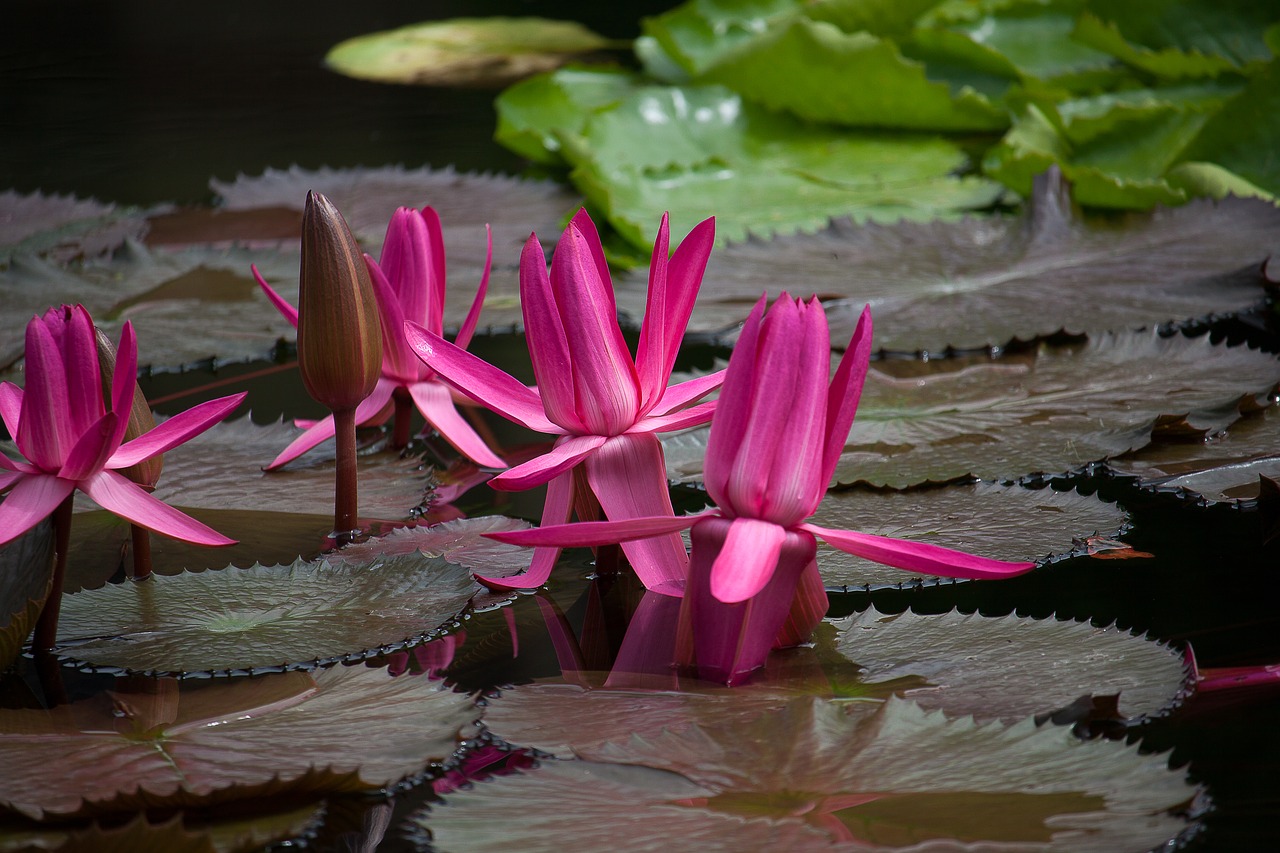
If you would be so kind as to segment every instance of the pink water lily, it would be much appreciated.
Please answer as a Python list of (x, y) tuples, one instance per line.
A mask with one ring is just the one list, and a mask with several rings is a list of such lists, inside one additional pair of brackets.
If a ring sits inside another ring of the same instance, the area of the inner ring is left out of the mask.
[(816, 537), (845, 552), (908, 571), (971, 579), (1010, 577), (1033, 568), (1035, 563), (999, 561), (925, 543), (822, 527), (807, 522), (822, 501), (852, 424), (868, 368), (872, 333), (871, 313), (866, 309), (829, 385), (830, 341), (824, 310), (816, 298), (807, 303), (783, 295), (766, 314), (763, 296), (749, 315), (730, 361), (708, 443), (704, 479), (717, 510), (682, 518), (654, 517), (560, 526), (485, 535), (513, 544), (583, 546), (658, 535), (692, 526), (692, 551), (683, 617), (692, 625), (698, 666), (704, 675), (728, 682), (761, 665), (773, 644), (802, 641), (826, 610), (826, 601), (816, 562)]
[[(364, 256), (377, 299), (383, 345), (381, 374), (372, 393), (355, 410), (358, 425), (379, 425), (396, 411), (394, 444), (401, 447), (408, 442), (408, 417), (411, 404), (456, 449), (481, 465), (503, 469), (507, 467), (456, 409), (452, 391), (414, 353), (403, 330), (407, 319), (439, 335), (443, 334), (446, 287), (446, 260), (441, 223), (437, 212), (429, 206), (422, 209), (398, 208), (389, 223), (380, 261)], [(274, 470), (294, 460), (323, 441), (334, 436), (334, 419), (330, 416), (316, 422), (297, 422), (307, 430), (275, 458), (265, 470)], [(473, 336), (487, 291), (492, 255), (492, 240), (490, 235), (485, 268), (473, 302), (454, 343), (465, 349)], [(254, 266), (255, 279), (283, 316), (297, 328), (298, 311), (274, 291)]]
[[(544, 526), (564, 523), (574, 505), (593, 495), (608, 519), (673, 515), (661, 447), (654, 433), (704, 424), (713, 414), (716, 401), (697, 403), (723, 381), (723, 371), (668, 387), (670, 376), (714, 240), (714, 219), (701, 222), (669, 257), (669, 218), (662, 218), (651, 261), (647, 305), (634, 360), (618, 326), (612, 286), (598, 232), (586, 211), (579, 211), (564, 231), (548, 271), (545, 255), (535, 234), (530, 237), (521, 256), (520, 291), (528, 344), (537, 385), (536, 390), (442, 339), (437, 331), (409, 322), (408, 340), (423, 361), (452, 385), (511, 421), (537, 431), (559, 436), (552, 451), (508, 470), (489, 482), (495, 489), (518, 490), (549, 483), (542, 519)], [(647, 587), (677, 593), (686, 575), (687, 555), (677, 532), (647, 540), (630, 541), (622, 545), (632, 566)], [(544, 584), (559, 553), (558, 547), (537, 549), (528, 573), (512, 578), (478, 578), (494, 589), (527, 589)], [(585, 476), (585, 488), (574, 481), (577, 465)]]
[(131, 323), (124, 324), (112, 381), (110, 410), (105, 407), (94, 327), (88, 312), (80, 306), (52, 309), (26, 326), (26, 389), (8, 382), (0, 383), (0, 415), (25, 460), (14, 460), (0, 453), (0, 492), (9, 491), (0, 504), (0, 545), (9, 542), (54, 512), (77, 488), (107, 510), (153, 532), (200, 544), (231, 545), (234, 541), (160, 501), (120, 472), (197, 436), (230, 413), (246, 396), (242, 393), (207, 402), (172, 417), (133, 440), (123, 443), (136, 388), (137, 345)]

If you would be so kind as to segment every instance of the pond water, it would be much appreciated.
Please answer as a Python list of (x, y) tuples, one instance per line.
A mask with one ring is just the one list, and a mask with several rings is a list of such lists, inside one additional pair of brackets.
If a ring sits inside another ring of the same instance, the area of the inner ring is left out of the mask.
[[(319, 67), (324, 51), (347, 36), (433, 18), (514, 13), (573, 18), (608, 36), (633, 37), (639, 17), (668, 8), (664, 2), (588, 3), (502, 2), (380, 3), (371, 11), (343, 3), (221, 3), (177, 13), (152, 3), (84, 4), (20, 0), (7, 11), (12, 36), (0, 57), (3, 137), (0, 188), (63, 193), (132, 205), (208, 203), (210, 178), (226, 181), (270, 167), (427, 166), (517, 174), (526, 164), (493, 141), (492, 91), (394, 88), (340, 78)], [(1176, 646), (1192, 642), (1201, 667), (1239, 666), (1280, 661), (1280, 585), (1275, 504), (1251, 511), (1199, 506), (1139, 490), (1100, 471), (1086, 471), (1047, 486), (1119, 502), (1132, 517), (1124, 541), (1146, 556), (1123, 559), (1078, 555), (1000, 583), (957, 583), (831, 593), (831, 618), (877, 609), (883, 613), (971, 613), (1082, 620), (1099, 627), (1114, 625)], [(559, 566), (547, 596), (521, 595), (509, 606), (469, 615), (445, 676), (461, 690), (492, 692), (505, 685), (563, 681), (598, 684), (620, 646), (640, 594), (621, 579), (595, 578), (589, 558), (580, 555)], [(1280, 808), (1280, 693), (1274, 688), (1193, 696), (1175, 711), (1116, 733), (1190, 768), (1190, 780), (1204, 786), (1213, 805), (1183, 849), (1210, 851), (1269, 849)], [(289, 346), (280, 346), (277, 360), (156, 372), (141, 383), (158, 410), (167, 414), (235, 389), (250, 392), (244, 407), (260, 423), (323, 414), (303, 393)], [(428, 784), (384, 801), (355, 796), (329, 798), (327, 818), (312, 843), (316, 850), (419, 850), (402, 836), (402, 821), (434, 796)], [(496, 513), (537, 521), (543, 492), (498, 493), (480, 485), (459, 498), (455, 508), (468, 518)], [(1270, 308), (1213, 327), (1212, 335), (1280, 352), (1280, 331)], [(497, 332), (479, 337), (471, 349), (529, 381), (523, 336)], [(303, 525), (252, 557), (266, 564), (312, 554), (323, 528)], [(0, 692), (0, 706), (26, 705), (41, 679), (25, 658)], [(730, 350), (706, 344), (684, 349), (677, 370), (707, 370)], [(71, 699), (102, 695), (114, 679), (65, 670)], [(783, 688), (800, 691), (806, 660), (781, 656), (776, 676)], [(767, 803), (731, 802), (716, 807), (736, 815), (772, 814), (788, 807), (779, 794)], [(504, 447), (520, 447), (533, 439), (494, 417), (486, 426)], [(701, 509), (706, 494), (688, 485), (672, 487), (677, 511)], [(566, 636), (575, 637), (587, 676), (564, 672)], [(626, 827), (625, 806), (596, 819), (604, 838), (613, 820)], [(927, 812), (938, 804), (923, 800), (903, 807)], [(430, 462), (439, 445), (414, 446)], [(559, 849), (599, 849), (564, 841)], [(0, 826), (0, 850), (12, 849)]]

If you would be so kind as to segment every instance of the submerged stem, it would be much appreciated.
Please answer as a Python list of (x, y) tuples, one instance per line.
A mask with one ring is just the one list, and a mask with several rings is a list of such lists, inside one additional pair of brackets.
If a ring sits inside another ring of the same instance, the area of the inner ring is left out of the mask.
[(393, 449), (400, 450), (404, 449), (409, 443), (411, 435), (411, 422), (413, 413), (415, 409), (412, 398), (407, 389), (398, 386), (392, 393), (394, 404), (393, 428), (391, 445)]
[(67, 496), (52, 514), (54, 534), (54, 564), (53, 577), (47, 599), (36, 624), (32, 644), (33, 653), (48, 652), (55, 644), (62, 596), (63, 584), (69, 549), (69, 535), (73, 506), (73, 496)]
[(131, 524), (131, 534), (133, 553), (133, 580), (142, 580), (148, 577), (152, 571), (152, 560), (150, 538), (150, 530), (135, 524)]

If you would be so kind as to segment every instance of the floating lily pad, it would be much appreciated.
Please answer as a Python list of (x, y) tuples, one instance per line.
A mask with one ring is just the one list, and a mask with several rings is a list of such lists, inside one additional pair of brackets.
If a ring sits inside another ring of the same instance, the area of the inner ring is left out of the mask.
[(475, 594), (482, 592), (469, 570), (441, 559), (418, 555), (357, 564), (334, 561), (298, 562), (285, 566), (234, 568), (166, 576), (83, 591), (63, 598), (57, 655), (89, 669), (116, 669), (152, 675), (193, 675), (212, 673), (309, 669), (341, 660), (358, 661), (445, 633)]
[(0, 782), (0, 805), (29, 817), (120, 812), (155, 807), (205, 806), (286, 791), (316, 793), (380, 789), (447, 759), (464, 738), (474, 735), (473, 722), (480, 715), (471, 699), (426, 679), (392, 679), (382, 670), (340, 667), (316, 674), (290, 673), (203, 683), (129, 679), (105, 694), (49, 710), (0, 710), (0, 758), (7, 770)]
[[(995, 347), (1061, 332), (1094, 334), (1229, 315), (1258, 305), (1265, 296), (1261, 263), (1280, 247), (1280, 209), (1259, 200), (1196, 201), (1183, 207), (1133, 215), (1118, 222), (1073, 215), (1068, 190), (1057, 175), (1041, 175), (1025, 215), (1009, 218), (973, 218), (954, 223), (864, 225), (837, 222), (818, 234), (734, 244), (712, 253), (689, 330), (713, 333), (735, 328), (763, 292), (775, 298), (784, 287), (797, 296), (819, 295), (825, 300), (835, 346), (846, 344), (864, 305), (870, 303), (875, 319), (875, 347), (895, 351), (940, 353), (950, 346), (962, 349)], [(618, 305), (622, 312), (637, 321), (643, 314), (646, 277), (632, 272), (617, 277)]]
[(139, 239), (148, 229), (146, 218), (141, 211), (68, 195), (47, 195), (40, 192), (24, 195), (12, 190), (0, 191), (0, 259), (7, 259), (14, 255), (27, 254), (43, 256), (60, 263), (65, 263), (77, 258), (90, 259), (102, 256), (121, 246), (127, 238)]
[[(269, 169), (259, 176), (241, 176), (231, 182), (210, 181), (211, 188), (228, 211), (283, 207), (302, 210), (308, 190), (323, 191), (340, 209), (365, 251), (378, 258), (388, 222), (397, 207), (432, 205), (441, 216), (448, 268), (445, 325), (458, 325), (466, 315), (482, 275), (486, 251), (485, 223), (490, 224), (493, 235), (493, 269), (481, 322), (494, 327), (522, 323), (518, 292), (518, 257), (530, 233), (536, 231), (545, 243), (558, 237), (564, 221), (581, 203), (581, 197), (555, 182), (519, 179), (504, 176), (459, 174), (453, 170), (407, 169), (400, 167), (307, 171), (294, 166), (287, 170)], [(268, 280), (296, 305), (297, 269)]]
[(0, 829), (0, 853), (76, 853), (81, 850), (96, 853), (252, 853), (274, 844), (307, 837), (317, 830), (325, 812), (321, 805), (309, 805), (282, 813), (220, 820), (212, 823), (180, 814), (159, 823), (151, 823), (143, 814), (121, 826), (103, 827), (96, 823), (82, 829), (65, 828), (9, 832)]
[[(1034, 561), (1042, 565), (1082, 553), (1079, 540), (1097, 533), (1112, 539), (1124, 532), (1128, 515), (1115, 504), (1072, 492), (979, 483), (975, 484), (892, 492), (852, 489), (829, 492), (813, 517), (813, 523), (830, 528), (853, 530), (943, 546), (1002, 560)], [(932, 577), (907, 573), (839, 551), (819, 541), (818, 564), (827, 588), (843, 591), (909, 583)]]
[(1168, 713), (1184, 698), (1190, 674), (1181, 652), (1114, 627), (1098, 628), (1088, 623), (1008, 616), (996, 618), (954, 611), (938, 615), (920, 615), (907, 611), (893, 616), (872, 609), (828, 623), (835, 629), (834, 638), (819, 629), (818, 652), (834, 676), (840, 665), (827, 656), (842, 657), (857, 667), (856, 684), (918, 680), (918, 686), (909, 686), (899, 694), (928, 710), (940, 709), (950, 716), (971, 716), (979, 722), (995, 719), (1011, 722), (1060, 710), (1082, 696), (1119, 696), (1119, 714), (1133, 723)]
[(505, 574), (513, 574), (528, 569), (532, 553), (530, 549), (505, 544), (483, 537), (485, 533), (526, 529), (531, 526), (527, 521), (502, 516), (485, 516), (453, 520), (434, 525), (395, 529), (389, 533), (342, 549), (342, 558), (347, 561), (416, 554), (428, 557), (441, 557), (452, 563), (487, 573), (495, 571)]
[(605, 38), (575, 22), (532, 17), (513, 18), (491, 17), (487, 18), (460, 18), (416, 24), (348, 39), (331, 49), (325, 60), (330, 68), (348, 76), (377, 82), (441, 86), (504, 86), (535, 73), (552, 70), (577, 56), (620, 46), (617, 42)]
[(1109, 462), (1108, 468), (1121, 476), (1136, 478), (1138, 487), (1146, 490), (1175, 494), (1204, 504), (1229, 503), (1239, 506), (1253, 505), (1261, 495), (1261, 478), (1280, 479), (1280, 411), (1275, 406), (1243, 418), (1231, 425), (1224, 434), (1210, 436), (1201, 442), (1156, 445)]
[(1041, 850), (1082, 851), (1143, 850), (1171, 840), (1189, 828), (1185, 818), (1174, 816), (1198, 794), (1180, 772), (1169, 770), (1165, 756), (1141, 755), (1136, 747), (1110, 741), (1081, 742), (1062, 727), (1037, 728), (1029, 719), (1014, 726), (947, 719), (903, 700), (844, 707), (819, 700), (802, 699), (750, 721), (704, 719), (696, 728), (610, 744), (587, 752), (588, 762), (546, 762), (537, 770), (498, 779), (446, 797), (446, 804), (413, 817), (438, 850), (560, 850), (568, 837), (588, 848), (604, 827), (610, 835), (598, 842), (616, 850), (646, 850), (668, 843), (676, 826), (682, 839), (722, 839), (718, 833), (756, 833), (741, 842), (747, 849), (832, 850), (858, 846), (892, 849), (928, 843)]
[(17, 657), (26, 639), (31, 632), (48, 596), (53, 579), (53, 538), (51, 521), (46, 519), (15, 540), (0, 547), (0, 672), (4, 671)]

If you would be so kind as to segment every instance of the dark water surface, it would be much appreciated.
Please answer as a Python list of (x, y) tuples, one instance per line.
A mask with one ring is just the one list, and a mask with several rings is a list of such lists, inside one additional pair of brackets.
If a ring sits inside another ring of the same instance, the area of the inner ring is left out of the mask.
[[(348, 36), (423, 20), (463, 15), (532, 14), (580, 20), (605, 35), (631, 37), (641, 16), (666, 9), (667, 2), (338, 2), (98, 3), (9, 1), (0, 13), (0, 189), (70, 193), (129, 204), (207, 202), (209, 178), (226, 180), (267, 167), (405, 164), (517, 173), (525, 164), (492, 142), (494, 92), (402, 88), (350, 80), (325, 71), (319, 63), (329, 47)], [(1121, 501), (1135, 514), (1129, 543), (1156, 556), (1142, 561), (1069, 560), (1002, 584), (958, 585), (919, 591), (833, 596), (833, 614), (842, 615), (874, 604), (884, 611), (942, 612), (955, 607), (985, 613), (1086, 618), (1149, 632), (1159, 640), (1194, 643), (1202, 665), (1219, 667), (1280, 661), (1280, 550), (1274, 514), (1204, 511), (1140, 497), (1120, 484), (1082, 478), (1080, 485)], [(1169, 719), (1153, 722), (1142, 731), (1144, 747), (1172, 751), (1176, 762), (1192, 761), (1192, 777), (1208, 785), (1216, 807), (1189, 848), (1202, 851), (1269, 850), (1280, 835), (1280, 689), (1237, 696), (1225, 694), (1194, 699)], [(454, 675), (469, 689), (553, 674), (555, 658), (535, 643), (521, 652), (522, 671), (473, 665), (465, 654)], [(147, 392), (160, 397), (207, 376), (157, 377)], [(359, 825), (362, 805), (346, 802), (331, 817), (331, 826)], [(280, 387), (264, 381), (249, 383), (258, 415)], [(427, 795), (422, 791), (396, 805), (396, 820)], [(481, 489), (464, 510), (483, 511)], [(392, 837), (379, 850), (405, 849)], [(271, 381), (295, 382), (288, 373)], [(1280, 341), (1264, 334), (1273, 350)]]

